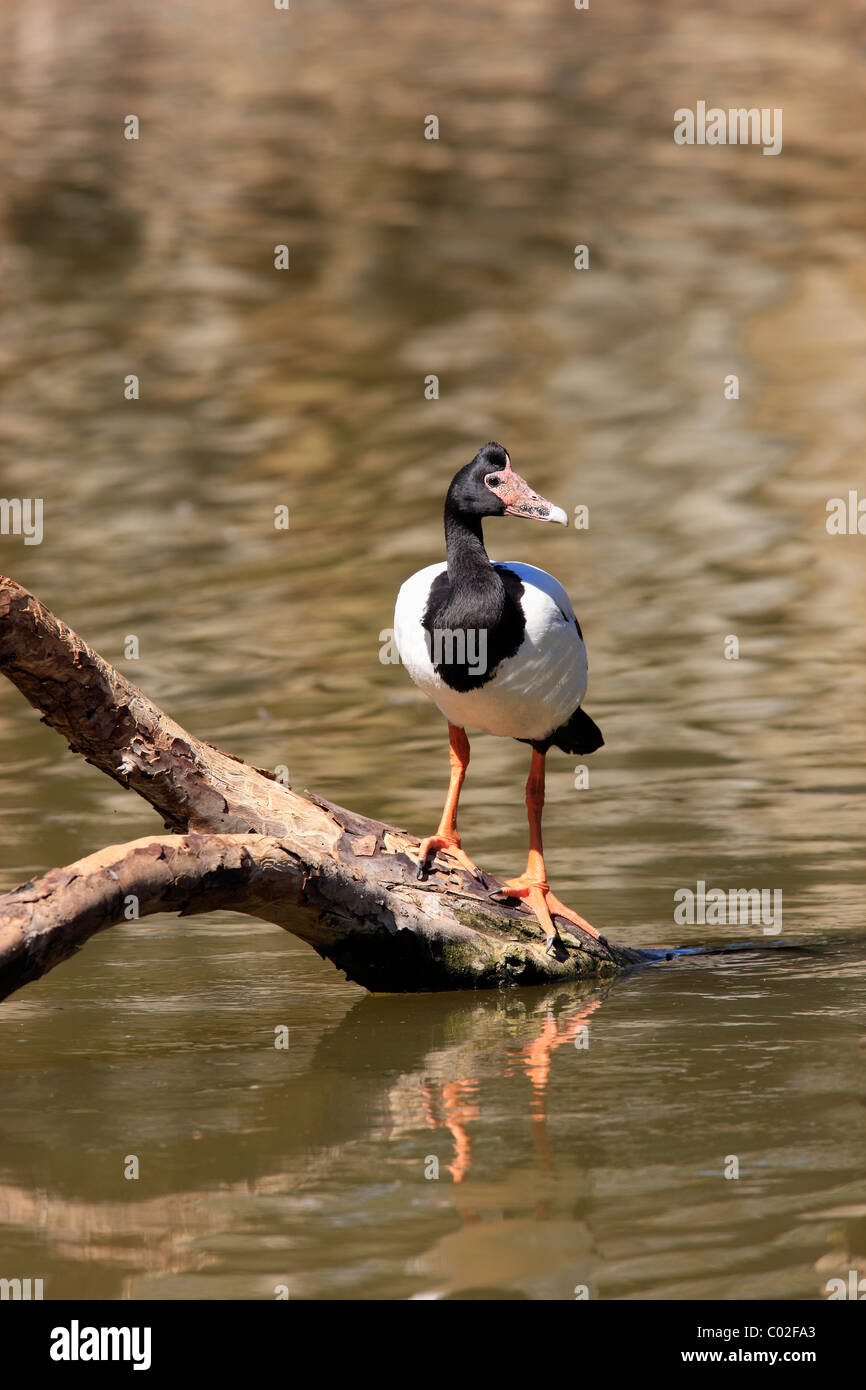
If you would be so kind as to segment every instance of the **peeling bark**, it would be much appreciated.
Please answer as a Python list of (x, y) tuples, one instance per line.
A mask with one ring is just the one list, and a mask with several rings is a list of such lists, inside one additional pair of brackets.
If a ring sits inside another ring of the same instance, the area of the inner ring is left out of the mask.
[(559, 923), (565, 945), (557, 958), (546, 954), (541, 926), (526, 908), (491, 903), (487, 892), (501, 885), (489, 876), (487, 888), (440, 856), (435, 873), (421, 883), (414, 875), (418, 840), (401, 829), (365, 817), (314, 796), (300, 796), (267, 773), (190, 735), (17, 583), (0, 577), (0, 670), (78, 754), (150, 803), (172, 833), (109, 847), (0, 897), (0, 999), (76, 953), (94, 933), (126, 919), (128, 898), (135, 898), (139, 917), (156, 912), (194, 913), (231, 909), (275, 923), (304, 940), (356, 982), (375, 991), (410, 991), (536, 984), (609, 975), (656, 955), (594, 940), (578, 928)]

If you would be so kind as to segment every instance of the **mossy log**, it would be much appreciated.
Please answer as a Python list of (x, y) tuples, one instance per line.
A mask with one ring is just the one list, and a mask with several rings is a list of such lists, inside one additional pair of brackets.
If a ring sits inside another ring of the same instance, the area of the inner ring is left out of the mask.
[(92, 934), (129, 918), (131, 901), (138, 917), (158, 912), (199, 913), (230, 909), (272, 922), (300, 937), (357, 983), (373, 991), (421, 991), (537, 984), (609, 976), (655, 955), (600, 941), (560, 920), (563, 948), (555, 955), (546, 954), (543, 931), (524, 905), (492, 903), (487, 895), (502, 884), (488, 876), (485, 886), (441, 855), (427, 880), (416, 879), (417, 837), (281, 784), (270, 772), (249, 765), (186, 732), (19, 584), (0, 576), (0, 670), (79, 755), (155, 807), (169, 832), (106, 848), (0, 896), (0, 999), (36, 979), (79, 950)]

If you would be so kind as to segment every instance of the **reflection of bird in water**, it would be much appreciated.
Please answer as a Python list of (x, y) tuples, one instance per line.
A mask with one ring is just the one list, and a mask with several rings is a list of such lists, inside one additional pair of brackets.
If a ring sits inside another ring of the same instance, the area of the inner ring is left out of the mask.
[(534, 1041), (521, 1049), (518, 1055), (524, 1060), (524, 1070), (531, 1082), (533, 1090), (531, 1123), (534, 1147), (541, 1167), (546, 1170), (552, 1169), (553, 1164), (546, 1124), (546, 1095), (553, 1051), (567, 1043), (588, 1045), (588, 1018), (600, 1006), (601, 1000), (597, 999), (566, 1019), (562, 1030), (552, 1013), (548, 1013), (542, 1032)]
[[(554, 1168), (546, 1128), (546, 1096), (554, 1050), (568, 1043), (582, 1045), (589, 1019), (603, 1001), (596, 996), (557, 1020), (549, 1009), (531, 1042), (513, 1050), (504, 1072), (506, 1076), (522, 1071), (532, 1085), (531, 1121), (535, 1159), (530, 1172), (520, 1160), (496, 1168), (492, 1177), (469, 1176), (472, 1162), (471, 1123), (483, 1119), (479, 1082), (475, 1077), (423, 1086), (426, 1123), (432, 1128), (448, 1127), (454, 1140), (454, 1158), (449, 1167), (454, 1182), (453, 1207), (462, 1224), (437, 1238), (433, 1245), (407, 1263), (407, 1274), (424, 1279), (424, 1292), (417, 1297), (532, 1298), (586, 1297), (593, 1284), (598, 1255), (593, 1236), (576, 1202), (583, 1177), (569, 1166), (563, 1180), (550, 1177)], [(484, 1052), (476, 1055), (479, 1074), (484, 1066)]]
[(599, 939), (599, 932), (551, 893), (546, 879), (541, 830), (546, 754), (552, 745), (581, 756), (594, 751), (604, 742), (600, 730), (581, 708), (587, 682), (587, 660), (582, 634), (565, 589), (546, 571), (516, 562), (491, 564), (483, 544), (482, 519), (505, 514), (568, 524), (566, 513), (534, 492), (512, 469), (508, 453), (497, 443), (488, 443), (452, 480), (445, 499), (446, 561), (417, 571), (399, 590), (393, 628), (400, 657), (412, 679), (437, 705), (449, 722), (451, 779), (437, 834), (422, 840), (417, 875), (424, 876), (431, 854), (443, 850), (477, 878), (482, 875), (463, 850), (457, 828), (458, 801), (470, 754), (466, 725), (532, 744), (531, 767), (525, 790), (531, 839), (526, 870), (491, 896), (524, 900), (543, 926), (549, 951), (561, 944), (554, 914)]
[[(430, 1127), (434, 1129), (445, 1127), (451, 1132), (455, 1146), (454, 1160), (447, 1166), (455, 1183), (461, 1182), (469, 1169), (471, 1161), (470, 1141), (466, 1127), (471, 1121), (478, 1118), (479, 1113), (475, 1098), (477, 1090), (477, 1080), (469, 1079), (441, 1084), (439, 1087), (425, 1086), (423, 1090), (425, 1116)], [(442, 1118), (437, 1118), (437, 1100)]]
[[(541, 1031), (533, 1041), (519, 1049), (505, 1071), (506, 1076), (513, 1075), (516, 1061), (522, 1061), (524, 1074), (529, 1078), (533, 1089), (531, 1121), (533, 1142), (540, 1166), (546, 1170), (553, 1169), (553, 1165), (546, 1125), (546, 1095), (553, 1052), (559, 1047), (582, 1039), (592, 1013), (601, 1005), (597, 997), (559, 1024), (552, 1012), (548, 1012)], [(470, 1078), (438, 1084), (428, 1083), (422, 1089), (425, 1120), (431, 1129), (447, 1128), (453, 1136), (455, 1148), (454, 1158), (448, 1169), (456, 1184), (464, 1180), (471, 1166), (471, 1143), (467, 1126), (479, 1117), (478, 1078)], [(479, 1218), (471, 1213), (463, 1213), (467, 1220)], [(538, 1219), (545, 1219), (547, 1214), (537, 1209)]]

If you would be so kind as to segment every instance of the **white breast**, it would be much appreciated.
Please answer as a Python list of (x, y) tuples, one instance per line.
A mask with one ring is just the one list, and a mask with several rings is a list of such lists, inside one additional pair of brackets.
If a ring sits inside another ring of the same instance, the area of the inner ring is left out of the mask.
[(478, 689), (458, 693), (446, 685), (433, 667), (422, 622), (432, 583), (448, 567), (443, 563), (427, 566), (405, 582), (397, 596), (394, 625), (396, 642), (402, 662), (413, 681), (431, 698), (450, 723), (516, 738), (543, 738), (568, 720), (583, 700), (587, 682), (587, 657), (568, 595), (560, 583), (544, 571), (526, 564), (509, 562), (496, 567), (510, 569), (523, 582), (522, 604), (526, 626), (520, 649), (499, 664), (492, 679)]

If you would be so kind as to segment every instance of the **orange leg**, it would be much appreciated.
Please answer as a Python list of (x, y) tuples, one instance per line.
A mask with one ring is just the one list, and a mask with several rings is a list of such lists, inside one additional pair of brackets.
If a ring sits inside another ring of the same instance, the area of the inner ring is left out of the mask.
[(459, 797), (470, 757), (470, 745), (464, 729), (449, 723), (450, 766), (451, 770), (449, 787), (439, 826), (436, 834), (423, 840), (420, 845), (417, 876), (420, 880), (425, 876), (430, 856), (435, 852), (441, 850), (447, 851), (462, 868), (483, 882), (483, 875), (462, 849), (456, 823)]
[(594, 938), (604, 941), (597, 930), (552, 894), (547, 883), (542, 844), (541, 826), (545, 781), (545, 755), (533, 749), (531, 766), (526, 785), (526, 797), (530, 834), (530, 845), (526, 870), (518, 878), (506, 881), (502, 888), (491, 894), (492, 898), (516, 898), (524, 900), (536, 916), (545, 931), (548, 952), (552, 953), (561, 940), (557, 928), (552, 919), (552, 913), (576, 925)]

